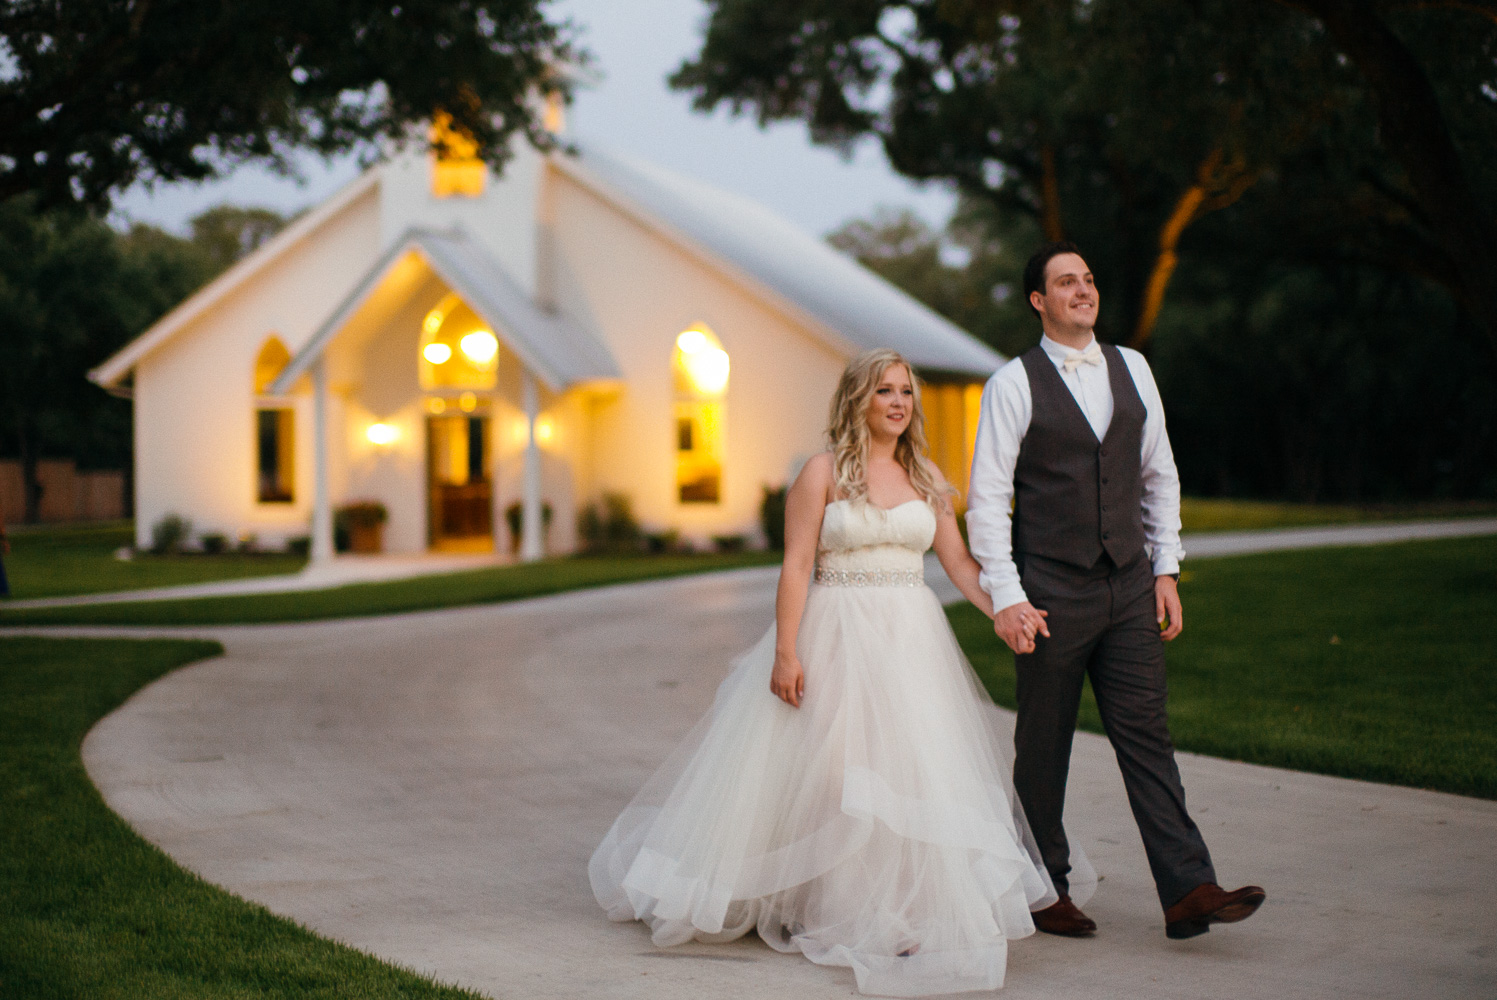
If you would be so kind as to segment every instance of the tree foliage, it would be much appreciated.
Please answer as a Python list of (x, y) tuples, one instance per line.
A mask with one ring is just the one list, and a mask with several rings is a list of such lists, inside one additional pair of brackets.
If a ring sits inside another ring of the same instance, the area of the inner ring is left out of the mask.
[(27, 520), (35, 520), (42, 496), (35, 463), (42, 457), (71, 457), (87, 468), (124, 468), (129, 466), (131, 445), (131, 406), (87, 381), (86, 373), (286, 223), (274, 211), (221, 206), (192, 219), (193, 238), (184, 239), (143, 224), (120, 234), (89, 213), (75, 209), (36, 210), (31, 195), (0, 203), (0, 366), (0, 452), (22, 460)]
[(516, 135), (547, 146), (536, 95), (568, 91), (562, 67), (579, 59), (568, 26), (545, 18), (542, 0), (412, 0), (403, 4), (364, 0), (256, 0), (252, 3), (201, 2), (197, 0), (13, 0), (0, 6), (0, 36), (8, 72), (0, 76), (0, 201), (30, 191), (40, 207), (68, 203), (105, 206), (113, 194), (138, 180), (203, 180), (245, 160), (262, 160), (289, 171), (288, 151), (301, 147), (326, 155), (357, 149), (371, 152), (380, 140), (401, 140), (440, 109), (476, 143), (478, 155), (499, 167)]
[[(713, 0), (701, 51), (671, 78), (703, 111), (721, 105), (768, 120), (803, 119), (819, 141), (846, 146), (864, 136), (876, 136), (896, 170), (918, 179), (944, 179), (1001, 215), (1030, 217), (1045, 236), (1076, 238), (1113, 290), (1101, 320), (1112, 339), (1147, 344), (1193, 230), (1266, 183), (1302, 187), (1317, 199), (1304, 207), (1320, 226), (1312, 240), (1351, 255), (1365, 253), (1442, 282), (1497, 337), (1497, 229), (1493, 225), (1497, 136), (1497, 19), (1486, 4), (1240, 0)], [(1321, 182), (1317, 169), (1335, 176), (1337, 185)]]

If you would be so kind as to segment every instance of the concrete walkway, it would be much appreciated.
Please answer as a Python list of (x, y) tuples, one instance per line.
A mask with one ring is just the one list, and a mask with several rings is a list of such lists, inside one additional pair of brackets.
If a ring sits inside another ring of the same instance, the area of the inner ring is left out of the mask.
[[(216, 636), (228, 655), (174, 673), (141, 691), (88, 734), (83, 759), (111, 807), (188, 869), (324, 934), (436, 977), (504, 998), (827, 998), (853, 995), (852, 974), (776, 953), (753, 937), (727, 945), (655, 949), (642, 925), (609, 923), (590, 895), (586, 859), (620, 808), (707, 706), (732, 654), (750, 645), (771, 621), (777, 569), (763, 568), (390, 618), (214, 629), (151, 629), (151, 634)], [(1007, 998), (1464, 998), (1497, 996), (1497, 941), (1490, 910), (1497, 882), (1497, 803), (1181, 755), (1184, 781), (1225, 883), (1263, 883), (1270, 900), (1253, 920), (1186, 942), (1167, 942), (1138, 838), (1109, 749), (1102, 739), (1082, 733), (1076, 744), (1068, 812), (1073, 833), (1105, 877), (1089, 910), (1102, 932), (1083, 942), (1036, 935), (1011, 947)], [(146, 634), (125, 630), (72, 628), (50, 634)]]
[[(509, 556), (425, 553), (423, 554), (373, 556), (339, 555), (330, 563), (308, 566), (299, 573), (66, 597), (7, 601), (4, 606), (18, 609), (204, 597), (306, 591), (464, 571), (510, 564)], [(1188, 555), (1195, 558), (1319, 547), (1382, 544), (1391, 542), (1497, 534), (1497, 517), (1434, 521), (1381, 523), (1234, 532), (1186, 534), (1181, 538)]]

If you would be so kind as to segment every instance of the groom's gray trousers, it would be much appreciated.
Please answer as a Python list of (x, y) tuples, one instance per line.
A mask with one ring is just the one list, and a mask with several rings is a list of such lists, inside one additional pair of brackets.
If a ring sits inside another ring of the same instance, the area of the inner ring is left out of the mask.
[(1059, 891), (1067, 892), (1071, 852), (1062, 819), (1069, 762), (1083, 681), (1089, 675), (1105, 731), (1115, 751), (1134, 818), (1141, 833), (1161, 904), (1167, 909), (1199, 884), (1217, 881), (1208, 849), (1188, 813), (1166, 717), (1167, 693), (1163, 644), (1156, 618), (1153, 569), (1143, 554), (1119, 568), (1107, 557), (1088, 570), (1032, 555), (1025, 556), (1019, 570), (1025, 592), (1033, 606), (1046, 612), (1050, 639), (1037, 635), (1035, 652), (1016, 656), (1018, 720), (1015, 736), (1015, 786), (1045, 863)]

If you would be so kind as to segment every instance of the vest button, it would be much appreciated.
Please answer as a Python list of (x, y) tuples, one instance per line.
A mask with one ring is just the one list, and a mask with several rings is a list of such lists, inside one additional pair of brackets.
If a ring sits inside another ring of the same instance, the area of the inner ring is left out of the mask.
[[(1102, 512), (1106, 512), (1108, 510), (1108, 506), (1103, 504), (1100, 508)], [(1104, 537), (1106, 537), (1105, 535), (1104, 533)]]
[(1106, 458), (1107, 452), (1105, 448), (1099, 450), (1099, 456)]
[(1110, 538), (1110, 534), (1107, 532), (1103, 532), (1101, 536), (1103, 540), (1107, 540)]
[(1108, 484), (1109, 480), (1108, 477), (1104, 477), (1101, 479), (1101, 483), (1105, 485)]

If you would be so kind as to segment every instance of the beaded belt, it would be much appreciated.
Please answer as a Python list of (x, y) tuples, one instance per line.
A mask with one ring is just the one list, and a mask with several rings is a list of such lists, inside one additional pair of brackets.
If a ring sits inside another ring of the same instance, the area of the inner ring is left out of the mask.
[(873, 587), (918, 587), (924, 584), (923, 569), (889, 570), (836, 570), (824, 569), (818, 566), (815, 571), (814, 582), (826, 586)]

